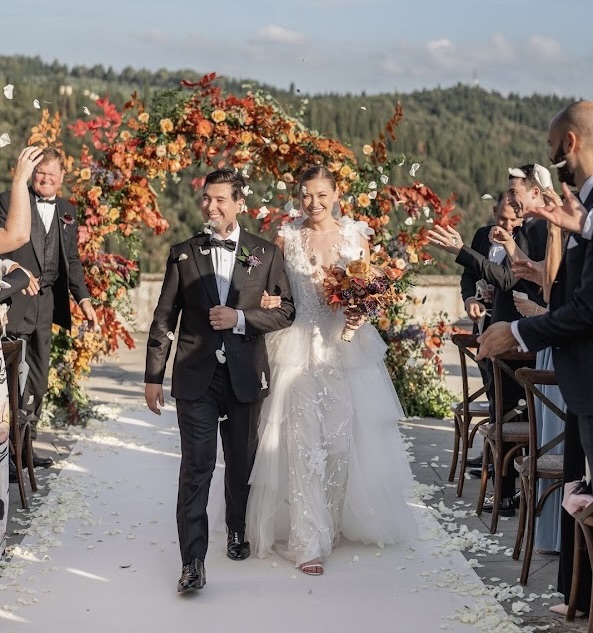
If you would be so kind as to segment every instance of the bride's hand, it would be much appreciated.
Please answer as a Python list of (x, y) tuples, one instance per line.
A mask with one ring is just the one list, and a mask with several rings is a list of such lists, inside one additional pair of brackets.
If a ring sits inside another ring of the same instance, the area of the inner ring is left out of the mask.
[(349, 308), (344, 311), (346, 318), (346, 324), (348, 328), (353, 330), (357, 329), (365, 322), (366, 318), (358, 309), (354, 308)]
[(265, 289), (261, 299), (260, 306), (265, 309), (269, 309), (280, 308), (282, 300), (280, 296), (269, 295)]

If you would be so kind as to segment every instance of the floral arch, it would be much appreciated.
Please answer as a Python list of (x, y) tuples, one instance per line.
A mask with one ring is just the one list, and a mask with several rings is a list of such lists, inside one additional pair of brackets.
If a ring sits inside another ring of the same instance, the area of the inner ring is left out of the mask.
[[(154, 183), (164, 189), (169, 178), (177, 183), (179, 172), (194, 163), (209, 167), (227, 165), (241, 170), (250, 183), (264, 182), (267, 193), (254, 205), (248, 196), (249, 214), (261, 221), (262, 231), (286, 220), (291, 213), (290, 192), (302, 166), (321, 162), (334, 173), (342, 196), (342, 213), (367, 222), (376, 231), (372, 239), (372, 257), (378, 262), (390, 262), (401, 274), (398, 288), (402, 300), (379, 318), (377, 324), (388, 345), (388, 365), (409, 416), (444, 413), (447, 393), (439, 382), (442, 369), (438, 352), (446, 328), (442, 318), (432, 324), (412, 325), (406, 308), (413, 299), (409, 294), (416, 273), (431, 260), (425, 249), (429, 224), (456, 223), (451, 199), (443, 203), (431, 189), (418, 181), (405, 188), (389, 182), (405, 164), (405, 156), (387, 157), (387, 138), (396, 139), (396, 128), (404, 112), (399, 104), (380, 137), (363, 146), (360, 161), (346, 145), (306, 128), (298, 118), (291, 116), (268, 94), (259, 91), (240, 97), (222, 92), (211, 73), (196, 83), (183, 82), (179, 89), (160, 92), (147, 107), (135, 94), (120, 112), (107, 98), (96, 101), (102, 114), (77, 121), (69, 129), (87, 142), (78, 160), (66, 155), (71, 191), (70, 200), (78, 209), (79, 247), (88, 285), (102, 329), (92, 333), (83, 325), (82, 314), (73, 303), (74, 326), (70, 333), (60, 330), (54, 331), (48, 396), (53, 404), (68, 411), (69, 422), (76, 422), (87, 401), (81, 381), (89, 374), (91, 362), (115, 354), (121, 341), (130, 348), (135, 344), (122, 320), (133, 312), (128, 293), (138, 272), (137, 257), (140, 246), (140, 230), (148, 226), (156, 235), (165, 232), (168, 225), (159, 208)], [(61, 120), (44, 110), (40, 124), (32, 130), (30, 143), (60, 146)], [(128, 245), (129, 259), (105, 251), (107, 236), (114, 236)], [(194, 187), (202, 186), (196, 178)]]

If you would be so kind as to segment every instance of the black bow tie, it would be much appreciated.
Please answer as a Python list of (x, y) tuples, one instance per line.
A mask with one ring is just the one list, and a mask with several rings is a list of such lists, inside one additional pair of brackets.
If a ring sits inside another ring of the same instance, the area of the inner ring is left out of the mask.
[(37, 198), (37, 203), (55, 204), (57, 203), (57, 199), (56, 198), (52, 199)]
[(210, 237), (210, 247), (220, 247), (232, 252), (234, 252), (236, 248), (237, 243), (233, 240), (229, 239), (221, 240), (215, 237)]

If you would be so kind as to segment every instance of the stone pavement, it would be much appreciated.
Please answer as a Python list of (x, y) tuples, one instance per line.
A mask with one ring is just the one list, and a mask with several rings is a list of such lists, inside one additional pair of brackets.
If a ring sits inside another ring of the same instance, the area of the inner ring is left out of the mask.
[[(466, 480), (462, 500), (466, 505), (456, 505), (455, 489), (447, 480), (450, 464), (453, 429), (451, 420), (426, 419), (409, 419), (402, 424), (402, 433), (409, 439), (415, 460), (411, 465), (416, 478), (421, 484), (436, 485), (441, 489), (428, 504), (437, 506), (441, 499), (448, 508), (473, 511), (477, 499), (478, 479)], [(143, 377), (146, 334), (135, 334), (137, 346), (134, 350), (121, 350), (119, 359), (94, 366), (88, 386), (89, 395), (98, 402), (137, 407), (143, 400)], [(555, 591), (558, 562), (558, 556), (534, 554), (529, 581), (522, 601), (532, 593), (538, 597), (527, 603), (532, 611), (521, 614), (524, 624), (540, 627), (549, 626), (552, 631), (583, 631), (587, 628), (582, 620), (569, 624), (561, 617), (555, 616), (548, 611), (548, 605), (557, 603), (559, 599), (554, 596), (544, 598)], [(503, 552), (514, 545), (517, 521), (518, 517), (499, 520), (499, 534), (493, 538), (504, 548), (494, 554), (463, 552), (467, 559), (477, 559), (481, 567), (476, 570), (486, 584), (495, 585), (506, 582), (511, 586), (517, 585), (522, 561), (515, 561)], [(38, 444), (41, 452), (53, 455), (56, 460), (68, 453), (70, 444), (67, 431), (44, 431)], [(453, 392), (460, 393), (461, 389), (457, 351), (451, 343), (445, 346), (443, 359), (447, 373), (447, 381)], [(470, 531), (474, 529), (489, 537), (489, 514), (478, 517), (470, 515), (456, 521), (458, 525), (465, 524)], [(11, 512), (15, 513), (20, 506), (17, 485), (11, 485)], [(9, 543), (15, 543), (19, 538), (14, 523), (9, 530)], [(51, 472), (59, 468), (59, 463), (49, 471), (36, 470), (41, 482)], [(165, 394), (169, 401), (170, 370), (165, 381)], [(477, 369), (471, 373), (476, 385), (480, 379)], [(507, 600), (502, 604), (509, 612), (512, 600)], [(27, 514), (19, 511), (18, 516), (23, 517)], [(42, 489), (41, 496), (36, 502), (42, 503)], [(477, 454), (479, 446), (471, 454)]]

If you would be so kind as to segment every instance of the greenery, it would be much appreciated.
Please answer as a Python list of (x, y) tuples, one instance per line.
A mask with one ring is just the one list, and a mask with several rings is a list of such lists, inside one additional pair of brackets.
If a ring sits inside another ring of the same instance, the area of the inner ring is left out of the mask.
[[(531, 162), (548, 163), (545, 133), (551, 116), (572, 99), (538, 95), (523, 97), (513, 94), (507, 97), (475, 87), (461, 84), (453, 88), (417, 91), (409, 94), (353, 95), (330, 94), (304, 97), (293, 90), (281, 91), (269, 86), (248, 85), (231, 79), (218, 79), (218, 84), (226, 91), (242, 97), (249, 90), (263, 89), (308, 128), (317, 130), (326, 137), (339, 139), (352, 149), (358, 159), (362, 158), (362, 146), (381, 131), (398, 101), (403, 105), (405, 115), (397, 130), (397, 141), (388, 140), (387, 149), (392, 154), (405, 154), (408, 163), (417, 162), (421, 165), (416, 177), (428, 183), (443, 200), (454, 192), (462, 219), (460, 230), (465, 239), (470, 239), (476, 229), (488, 220), (492, 202), (480, 199), (487, 192), (495, 198), (498, 191), (505, 186), (508, 167)], [(127, 67), (118, 73), (101, 65), (69, 67), (57, 62), (45, 63), (38, 57), (0, 56), (0, 82), (15, 84), (14, 100), (0, 99), (0, 133), (9, 129), (13, 143), (0, 152), (0, 186), (7, 187), (10, 180), (9, 169), (40, 116), (33, 106), (35, 98), (52, 112), (60, 112), (64, 128), (83, 115), (83, 108), (87, 106), (93, 115), (97, 114), (96, 97), (106, 95), (120, 109), (134, 90), (150, 109), (153, 96), (164, 89), (178, 87), (182, 80), (197, 82), (203, 73), (195, 70), (151, 71)], [(159, 194), (159, 204), (170, 227), (166, 239), (152, 237), (147, 230), (143, 235), (141, 269), (146, 272), (163, 271), (169, 246), (190, 236), (200, 227), (201, 220), (191, 182), (203, 172), (192, 166), (179, 173), (179, 186), (170, 186)], [(439, 265), (425, 272), (434, 273), (458, 272), (450, 257), (434, 252)], [(69, 133), (62, 138), (66, 154), (79, 155), (81, 141)], [(398, 174), (398, 185), (411, 184), (414, 179), (402, 170)], [(107, 240), (111, 250), (121, 248)]]

